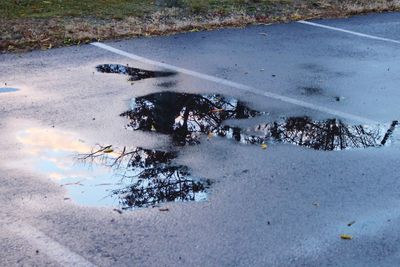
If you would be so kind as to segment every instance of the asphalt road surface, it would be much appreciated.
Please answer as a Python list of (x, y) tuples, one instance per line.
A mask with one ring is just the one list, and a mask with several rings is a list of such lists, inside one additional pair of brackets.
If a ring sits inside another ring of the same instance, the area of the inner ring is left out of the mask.
[(400, 134), (396, 122), (400, 117), (400, 13), (386, 13), (342, 19), (259, 26), (101, 43), (20, 54), (0, 54), (0, 266), (366, 266), (398, 266), (400, 262)]

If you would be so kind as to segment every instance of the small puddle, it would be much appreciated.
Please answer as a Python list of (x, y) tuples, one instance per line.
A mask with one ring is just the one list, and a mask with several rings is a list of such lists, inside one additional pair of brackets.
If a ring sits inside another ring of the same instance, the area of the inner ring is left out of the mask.
[(395, 129), (398, 125), (397, 121), (384, 125), (349, 125), (335, 118), (319, 121), (315, 121), (308, 117), (292, 117), (246, 129), (224, 125), (224, 121), (230, 119), (244, 119), (256, 116), (263, 113), (251, 109), (243, 103), (236, 99), (216, 94), (202, 95), (167, 92), (162, 92), (134, 98), (131, 103), (131, 109), (120, 115), (129, 118), (128, 128), (135, 130), (151, 131), (171, 135), (174, 145), (198, 144), (202, 133), (209, 137), (216, 136), (225, 137), (246, 144), (255, 144), (276, 143), (291, 144), (317, 150), (329, 151), (356, 148), (380, 147), (388, 143)]
[(48, 130), (43, 130), (39, 128), (32, 128), (18, 133), (17, 138), (24, 146), (25, 151), (30, 157), (28, 164), (67, 189), (69, 197), (79, 204), (91, 206), (111, 206), (123, 209), (129, 209), (154, 206), (165, 202), (192, 201), (202, 201), (207, 199), (207, 190), (211, 184), (209, 180), (193, 177), (186, 166), (174, 164), (173, 160), (177, 157), (177, 152), (168, 152), (138, 148), (129, 149), (125, 148), (119, 151), (110, 146), (93, 148), (78, 139), (75, 134), (52, 129)]
[(117, 64), (102, 64), (104, 65), (99, 65), (96, 67), (97, 71), (103, 73), (107, 73), (120, 74), (129, 76), (129, 81), (137, 81), (150, 78), (163, 77), (167, 77), (172, 76), (177, 74), (175, 72), (165, 71), (153, 71), (136, 68), (131, 67)]
[(216, 94), (204, 95), (169, 92), (162, 92), (134, 98), (131, 103), (131, 109), (120, 115), (129, 118), (128, 128), (135, 130), (152, 131), (170, 135), (175, 145), (195, 144), (199, 143), (200, 134), (211, 134), (219, 129), (224, 121), (230, 119), (244, 119), (254, 117), (261, 113), (251, 109), (242, 102), (235, 99)]
[(6, 93), (15, 92), (19, 90), (20, 89), (8, 87), (0, 87), (0, 93)]

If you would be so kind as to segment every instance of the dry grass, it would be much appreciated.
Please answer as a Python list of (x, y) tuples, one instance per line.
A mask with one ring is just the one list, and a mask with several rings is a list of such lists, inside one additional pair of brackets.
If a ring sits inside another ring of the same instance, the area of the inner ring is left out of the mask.
[[(190, 8), (186, 7), (165, 7), (156, 9), (148, 8), (146, 12), (142, 12), (138, 15), (126, 14), (118, 18), (103, 16), (89, 16), (85, 15), (40, 17), (36, 15), (32, 17), (11, 15), (7, 18), (0, 18), (0, 52), (24, 51), (34, 49), (48, 49), (54, 47), (85, 43), (96, 40), (113, 39), (118, 39), (130, 37), (168, 34), (185, 31), (192, 31), (205, 30), (223, 27), (241, 27), (249, 24), (264, 23), (286, 22), (294, 20), (327, 17), (343, 17), (361, 13), (400, 10), (400, 0), (381, 0), (377, 1), (357, 0), (340, 1), (336, 0), (310, 0), (306, 1), (294, 0), (265, 1), (261, 0), (242, 0), (207, 1), (191, 0)], [(194, 5), (195, 1), (199, 1), (199, 6)], [(212, 7), (212, 3), (220, 3)], [(233, 1), (237, 4), (229, 5)]]

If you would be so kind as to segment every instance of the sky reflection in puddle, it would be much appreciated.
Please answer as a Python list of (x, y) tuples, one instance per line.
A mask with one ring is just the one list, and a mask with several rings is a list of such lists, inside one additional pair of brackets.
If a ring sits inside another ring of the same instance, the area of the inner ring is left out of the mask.
[(47, 176), (67, 189), (70, 198), (80, 204), (90, 206), (113, 206), (128, 209), (154, 206), (164, 202), (173, 201), (201, 201), (207, 199), (206, 190), (210, 183), (192, 177), (187, 167), (173, 164), (172, 160), (176, 157), (176, 153), (136, 148), (129, 150), (125, 148), (118, 152), (109, 146), (92, 148), (74, 134), (53, 129), (44, 130), (39, 128), (31, 128), (18, 133), (17, 138), (24, 146), (24, 150), (29, 158), (29, 163), (32, 168)]
[[(111, 179), (112, 173), (110, 169), (100, 166), (93, 168), (86, 164), (77, 162), (73, 157), (78, 153), (83, 153), (90, 151), (90, 147), (83, 142), (79, 140), (75, 134), (52, 129), (46, 130), (38, 128), (31, 128), (18, 133), (17, 138), (24, 146), (24, 150), (30, 159), (28, 163), (33, 168), (63, 186), (67, 188), (69, 197), (78, 203), (91, 206), (110, 206), (115, 205), (115, 199), (108, 197), (110, 194), (109, 190), (116, 186), (114, 179)], [(108, 186), (101, 186), (106, 183)]]

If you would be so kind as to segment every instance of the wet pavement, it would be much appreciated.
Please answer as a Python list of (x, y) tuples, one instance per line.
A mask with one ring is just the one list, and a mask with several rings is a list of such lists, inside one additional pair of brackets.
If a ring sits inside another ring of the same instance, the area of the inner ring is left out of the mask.
[[(173, 147), (166, 151), (124, 146), (121, 150), (110, 145), (103, 146), (98, 144), (91, 147), (82, 140), (76, 138), (76, 134), (53, 129), (29, 128), (17, 133), (17, 140), (24, 145), (24, 150), (33, 158), (28, 162), (31, 166), (58, 183), (68, 191), (67, 199), (86, 206), (109, 206), (125, 210), (146, 207), (154, 207), (166, 202), (199, 201), (207, 201), (207, 190), (211, 185), (211, 180), (193, 177), (188, 166), (174, 164), (173, 160), (179, 156), (179, 147), (186, 145), (198, 145), (202, 141), (213, 142), (213, 138), (224, 137), (242, 144), (260, 145), (265, 149), (270, 145), (281, 143), (295, 145), (325, 151), (342, 150), (356, 148), (382, 147), (388, 143), (392, 145), (397, 143), (391, 136), (397, 133), (398, 120), (390, 124), (373, 126), (361, 125), (348, 125), (337, 119), (331, 119), (323, 121), (315, 121), (308, 117), (292, 117), (269, 123), (260, 124), (246, 129), (224, 125), (225, 121), (248, 119), (268, 113), (252, 110), (239, 100), (217, 94), (207, 95), (180, 93), (165, 91), (131, 99), (130, 110), (119, 115), (129, 119), (127, 129), (158, 133), (170, 136)], [(234, 146), (238, 144), (228, 143)]]
[[(377, 123), (363, 123), (268, 98), (124, 57), (90, 46), (57, 49), (17, 55), (1, 55), (0, 90), (0, 163), (1, 177), (0, 194), (1, 254), (0, 265), (10, 266), (33, 265), (60, 265), (74, 258), (83, 267), (89, 262), (101, 266), (324, 266), (329, 265), (352, 266), (396, 265), (400, 251), (398, 241), (400, 177), (398, 173), (400, 146), (398, 96), (399, 46), (364, 39), (293, 23), (294, 24), (262, 26), (122, 41), (108, 44), (147, 58), (191, 69), (318, 105), (368, 118)], [(394, 13), (320, 22), (375, 34), (383, 27), (382, 35), (397, 34), (398, 14)], [(351, 240), (340, 239), (342, 235), (352, 236)]]

